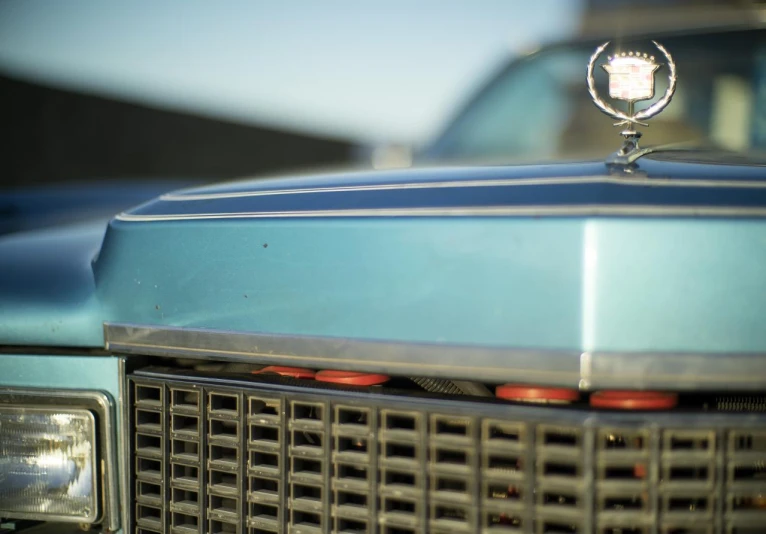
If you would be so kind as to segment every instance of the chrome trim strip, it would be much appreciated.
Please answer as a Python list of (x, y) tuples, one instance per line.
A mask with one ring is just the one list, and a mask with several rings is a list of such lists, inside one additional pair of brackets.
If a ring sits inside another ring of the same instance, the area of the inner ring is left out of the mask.
[(214, 359), (262, 364), (278, 364), (420, 376), (463, 379), (496, 383), (511, 381), (591, 389), (622, 388), (692, 390), (762, 390), (766, 388), (766, 354), (650, 353), (590, 352), (585, 358), (587, 365), (584, 370), (582, 352), (457, 345), (378, 341), (342, 338), (233, 332), (205, 329), (106, 323), (105, 328), (106, 350), (129, 355), (164, 356), (194, 359)]
[(269, 189), (223, 193), (189, 194), (169, 193), (158, 197), (164, 201), (190, 201), (298, 194), (373, 191), (454, 188), (526, 186), (604, 183), (630, 186), (728, 188), (766, 188), (766, 181), (689, 179), (672, 179), (633, 177), (621, 178), (605, 176), (574, 177), (525, 178), (466, 180), (374, 184), (327, 187), (309, 187), (290, 189)]
[(101, 522), (107, 531), (117, 531), (120, 527), (119, 494), (115, 469), (117, 464), (114, 420), (113, 416), (114, 404), (108, 395), (99, 391), (73, 390), (59, 389), (2, 387), (0, 391), (0, 404), (23, 404), (43, 406), (55, 405), (90, 410), (96, 412), (98, 432), (97, 440), (101, 444), (98, 451), (101, 464), (100, 474), (102, 478), (103, 494), (101, 500), (102, 512), (95, 522)]
[(587, 352), (583, 352), (580, 356), (580, 379), (577, 387), (581, 390), (590, 390), (592, 382), (591, 378), (592, 374), (592, 370), (591, 353)]
[(119, 394), (118, 409), (123, 419), (119, 422), (121, 431), (119, 434), (119, 442), (118, 444), (122, 461), (119, 464), (119, 468), (120, 488), (122, 497), (121, 518), (126, 531), (131, 519), (130, 490), (130, 483), (128, 474), (130, 469), (129, 425), (126, 423), (129, 421), (130, 413), (129, 398), (127, 386), (126, 359), (121, 356), (118, 360), (118, 380)]
[[(499, 374), (507, 377), (517, 376), (522, 369), (530, 379), (567, 383), (572, 376), (579, 376), (578, 353), (559, 352), (527, 351), (515, 351), (486, 347), (465, 347), (449, 345), (383, 342), (342, 338), (246, 333), (187, 328), (142, 326), (106, 323), (105, 328), (106, 349), (117, 353), (201, 359), (217, 359), (264, 364), (276, 364), (331, 368), (446, 377), (479, 377), (488, 381), (496, 379)], [(496, 366), (504, 361), (508, 365)]]
[(175, 193), (162, 194), (159, 199), (165, 201), (190, 201), (282, 195), (318, 193), (353, 192), (372, 191), (405, 190), (483, 187), (527, 186), (536, 185), (563, 185), (573, 183), (599, 183), (604, 181), (604, 177), (585, 177), (535, 178), (468, 180), (374, 184), (327, 187), (309, 187), (290, 189), (267, 189), (226, 193), (191, 194), (187, 195)]
[(551, 216), (567, 217), (576, 216), (626, 216), (699, 217), (766, 217), (766, 208), (726, 207), (696, 206), (616, 205), (584, 205), (582, 206), (534, 206), (512, 207), (484, 207), (480, 206), (448, 208), (394, 208), (290, 211), (212, 213), (156, 215), (137, 215), (125, 212), (115, 216), (116, 220), (127, 222), (142, 222), (220, 219), (298, 218), (323, 217), (327, 218), (348, 217), (450, 217), (468, 216), (489, 217), (528, 217)]

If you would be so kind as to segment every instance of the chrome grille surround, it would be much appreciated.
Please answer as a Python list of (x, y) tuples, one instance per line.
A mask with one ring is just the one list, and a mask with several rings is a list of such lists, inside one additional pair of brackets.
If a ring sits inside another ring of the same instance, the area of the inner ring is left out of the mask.
[(622, 413), (386, 394), (379, 389), (329, 388), (310, 383), (277, 379), (224, 379), (156, 372), (141, 372), (129, 377), (133, 532), (216, 532), (316, 534), (330, 532), (375, 532), (399, 534), (415, 532), (638, 533), (729, 533), (758, 532), (766, 522), (766, 414)]

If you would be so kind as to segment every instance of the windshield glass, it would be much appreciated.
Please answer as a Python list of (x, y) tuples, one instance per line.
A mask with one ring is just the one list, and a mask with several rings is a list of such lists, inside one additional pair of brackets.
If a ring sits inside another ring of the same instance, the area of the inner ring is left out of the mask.
[[(614, 121), (597, 110), (588, 93), (586, 85), (586, 65), (598, 42), (586, 45), (552, 48), (512, 63), (488, 84), (463, 110), (425, 154), (425, 159), (486, 161), (539, 160), (600, 158), (619, 145), (618, 129), (613, 126)], [(761, 30), (657, 39), (672, 55), (678, 70), (677, 89), (670, 105), (643, 130), (645, 145), (689, 142), (735, 151), (761, 151), (766, 143), (766, 44)], [(610, 45), (608, 52), (638, 50), (655, 54), (659, 63), (665, 60), (647, 39)], [(608, 76), (600, 66), (608, 60), (606, 53), (598, 60), (595, 74), (598, 93), (619, 109), (625, 109), (624, 102), (608, 100)], [(668, 68), (664, 64), (655, 74), (655, 95), (653, 99), (635, 104), (637, 110), (647, 107), (663, 96), (668, 84)]]

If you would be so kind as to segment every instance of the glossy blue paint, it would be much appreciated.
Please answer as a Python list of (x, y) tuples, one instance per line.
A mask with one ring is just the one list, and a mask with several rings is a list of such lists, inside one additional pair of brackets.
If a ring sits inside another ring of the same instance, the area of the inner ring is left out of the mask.
[(99, 304), (95, 296), (95, 283), (91, 264), (97, 254), (104, 234), (106, 221), (9, 235), (0, 238), (0, 345), (103, 346), (103, 320)]
[(114, 402), (119, 396), (118, 358), (106, 356), (70, 355), (1, 354), (0, 359), (0, 387), (16, 387), (78, 389), (95, 390), (108, 393)]
[(292, 334), (578, 350), (747, 352), (766, 350), (766, 279), (760, 266), (766, 264), (766, 220), (687, 219), (469, 218), (369, 218), (350, 219), (170, 221), (151, 224), (112, 222), (96, 270), (99, 295), (108, 321)]
[[(535, 165), (507, 165), (464, 167), (428, 167), (389, 171), (327, 173), (252, 180), (240, 180), (202, 187), (181, 190), (164, 196), (181, 199), (194, 197), (198, 195), (237, 195), (279, 190), (296, 190), (325, 187), (354, 186), (371, 186), (387, 184), (430, 183), (447, 181), (515, 179), (562, 177), (604, 176), (609, 174), (607, 166), (601, 161), (587, 162), (564, 162)], [(671, 178), (683, 180), (698, 179), (720, 179), (759, 182), (766, 180), (766, 160), (732, 153), (719, 153), (707, 151), (667, 151), (650, 154), (639, 160), (635, 170), (634, 177), (646, 177), (658, 179)]]
[(766, 231), (765, 220), (664, 220), (660, 219), (628, 220), (590, 221), (583, 245), (584, 256), (593, 255), (584, 278), (582, 338), (582, 349), (619, 350), (726, 352), (763, 352), (766, 348)]
[(630, 175), (610, 174), (602, 163), (561, 164), (535, 167), (494, 167), (451, 169), (427, 169), (382, 173), (351, 173), (280, 180), (252, 181), (187, 191), (162, 197), (120, 216), (126, 220), (182, 219), (192, 217), (252, 217), (313, 215), (332, 216), (350, 212), (372, 216), (386, 210), (412, 210), (501, 209), (552, 206), (561, 208), (591, 206), (628, 207), (637, 206), (697, 208), (701, 207), (766, 208), (766, 175), (762, 167), (725, 164), (714, 166), (682, 162), (664, 162), (646, 159)]
[[(550, 264), (550, 250), (572, 257), (578, 257), (578, 225), (545, 220), (515, 226), (506, 221), (402, 220), (304, 221), (264, 221), (260, 223), (165, 223), (158, 225), (112, 224), (97, 270), (101, 300), (114, 304), (104, 308), (109, 321), (208, 327), (236, 330), (390, 339), (501, 344), (513, 338), (524, 341), (556, 332), (548, 341), (552, 346), (563, 346), (576, 337), (578, 328), (577, 311), (570, 306), (553, 319), (558, 327), (551, 330), (548, 305), (555, 294), (572, 303), (576, 299), (579, 264)], [(136, 255), (135, 247), (149, 238), (153, 244), (146, 254)], [(529, 245), (536, 240), (546, 240), (550, 248)], [(507, 269), (514, 263), (515, 274), (526, 273), (523, 282)], [(195, 246), (187, 244), (192, 235)]]
[(0, 195), (0, 345), (38, 346), (103, 347), (103, 319), (95, 293), (95, 284), (91, 265), (98, 253), (109, 219), (117, 212), (146, 201), (171, 189), (195, 184), (189, 180), (148, 181), (110, 181), (106, 182), (43, 188), (20, 189)]
[(390, 184), (401, 185), (412, 183), (431, 183), (445, 181), (471, 180), (482, 179), (489, 180), (507, 178), (538, 178), (556, 176), (590, 176), (603, 174), (606, 168), (602, 162), (581, 162), (573, 164), (555, 164), (533, 165), (417, 168), (402, 170), (356, 171), (334, 172), (235, 181), (201, 187), (184, 189), (165, 196), (182, 199), (193, 197), (200, 194), (209, 195), (237, 195), (279, 190), (297, 190), (326, 187), (352, 186), (370, 186)]
[[(103, 346), (103, 321), (287, 334), (573, 350), (750, 352), (766, 351), (766, 279), (760, 266), (766, 264), (766, 218), (704, 218), (691, 215), (684, 217), (390, 217), (275, 217), (111, 223), (99, 253), (102, 227), (94, 225), (0, 238), (0, 343), (7, 345)], [(227, 201), (227, 209), (248, 212), (257, 204), (269, 210), (279, 202), (328, 202), (342, 209), (393, 201), (404, 208), (434, 205), (446, 200), (459, 204), (504, 205), (556, 197), (560, 205), (628, 202), (613, 195), (631, 191), (654, 207), (690, 196), (695, 205), (736, 208), (766, 205), (763, 167), (732, 162), (717, 165), (644, 159), (632, 176), (609, 176), (601, 163), (332, 175), (239, 183), (177, 193), (133, 210), (130, 214), (192, 213), (211, 201)], [(577, 180), (588, 189), (555, 193), (561, 177)], [(504, 181), (499, 190), (487, 196), (496, 184), (471, 187), (471, 180)], [(364, 200), (354, 194), (366, 186)]]

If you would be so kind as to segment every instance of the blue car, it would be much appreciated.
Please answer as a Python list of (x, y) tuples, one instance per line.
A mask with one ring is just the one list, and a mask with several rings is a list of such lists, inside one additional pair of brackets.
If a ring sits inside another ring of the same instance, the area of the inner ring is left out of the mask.
[(649, 36), (634, 42), (579, 41), (545, 48), (505, 68), (465, 106), (439, 139), (417, 156), (418, 168), (249, 180), (165, 192), (112, 218), (8, 233), (0, 239), (0, 529), (25, 532), (235, 533), (463, 533), (736, 534), (766, 532), (766, 161), (758, 155), (766, 143), (766, 41), (762, 30)]

